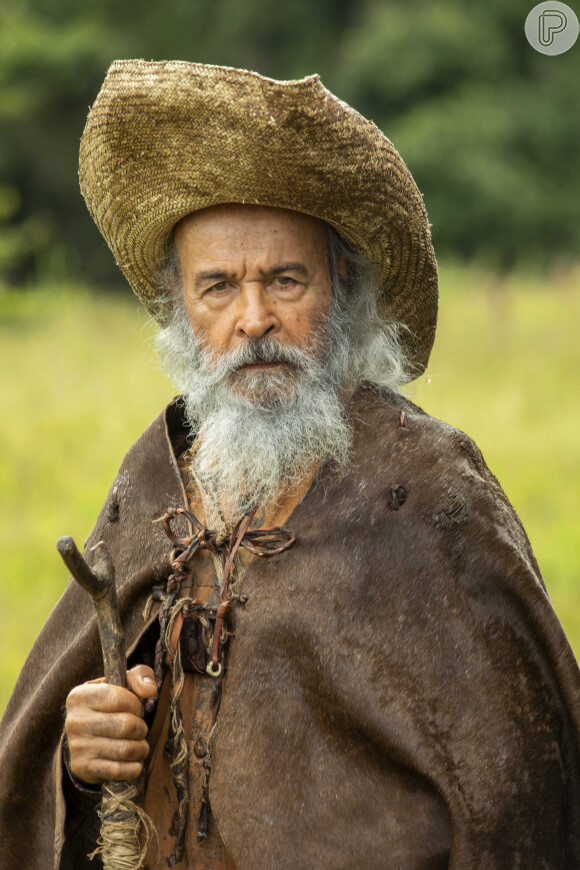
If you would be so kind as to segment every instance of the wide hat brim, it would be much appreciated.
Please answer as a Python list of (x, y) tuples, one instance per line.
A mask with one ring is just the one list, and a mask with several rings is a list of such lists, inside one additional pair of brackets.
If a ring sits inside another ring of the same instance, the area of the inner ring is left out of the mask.
[(316, 75), (293, 81), (276, 81), (245, 70), (183, 62), (151, 62), (130, 60), (114, 62), (90, 111), (81, 141), (79, 172), (81, 190), (92, 215), (127, 280), (152, 316), (162, 320), (157, 277), (173, 227), (187, 214), (223, 203), (257, 204), (299, 211), (330, 223), (352, 247), (373, 261), (383, 289), (378, 305), (382, 318), (404, 324), (403, 336), (417, 375), (426, 366), (434, 339), (437, 315), (437, 270), (424, 203), (413, 179), (397, 150), (376, 126), (327, 90)]

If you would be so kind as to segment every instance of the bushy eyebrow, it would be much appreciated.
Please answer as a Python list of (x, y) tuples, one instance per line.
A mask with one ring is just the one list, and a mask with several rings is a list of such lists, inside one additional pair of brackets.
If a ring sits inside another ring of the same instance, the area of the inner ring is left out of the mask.
[(297, 272), (303, 275), (308, 275), (308, 270), (304, 264), (297, 262), (289, 262), (274, 267), (265, 273), (260, 273), (269, 276), (275, 276), (290, 271)]
[(230, 274), (222, 271), (208, 271), (194, 274), (194, 284), (196, 287), (209, 280), (214, 280), (219, 281), (224, 280), (231, 276)]
[[(276, 276), (288, 272), (296, 272), (305, 276), (309, 274), (307, 267), (303, 264), (299, 262), (288, 262), (277, 265), (266, 271), (260, 270), (260, 274), (264, 277)], [(196, 288), (208, 281), (221, 281), (233, 278), (232, 274), (224, 271), (207, 271), (194, 274), (194, 285)]]

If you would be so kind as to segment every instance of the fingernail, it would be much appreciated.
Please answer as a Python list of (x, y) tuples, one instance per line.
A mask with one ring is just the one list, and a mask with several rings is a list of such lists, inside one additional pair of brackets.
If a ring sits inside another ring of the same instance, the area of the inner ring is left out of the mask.
[(143, 682), (155, 685), (155, 679), (148, 675), (146, 675), (142, 677)]

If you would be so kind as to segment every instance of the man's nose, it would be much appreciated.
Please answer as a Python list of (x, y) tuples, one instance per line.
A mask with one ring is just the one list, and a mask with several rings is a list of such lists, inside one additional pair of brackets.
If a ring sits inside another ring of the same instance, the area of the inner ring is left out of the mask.
[(243, 287), (239, 297), (239, 304), (240, 308), (236, 326), (236, 332), (239, 337), (260, 338), (268, 334), (272, 334), (278, 331), (280, 324), (273, 307), (273, 301), (269, 295), (258, 283)]

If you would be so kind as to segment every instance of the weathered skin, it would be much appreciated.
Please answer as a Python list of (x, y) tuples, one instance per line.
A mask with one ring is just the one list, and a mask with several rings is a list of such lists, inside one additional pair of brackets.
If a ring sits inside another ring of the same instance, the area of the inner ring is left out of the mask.
[[(549, 602), (522, 526), (469, 438), (419, 412), (401, 399), (360, 388), (349, 403), (356, 430), (351, 471), (340, 480), (325, 469), (286, 524), (299, 540), (293, 551), (250, 565), (244, 577), (245, 608), (238, 612), (214, 750), (211, 784), (212, 808), (237, 870), (302, 868), (454, 868), (575, 868), (580, 865), (579, 703), (580, 681), (576, 662)], [(72, 686), (99, 675), (99, 649), (91, 601), (70, 585), (47, 623), (23, 671), (0, 731), (0, 868), (51, 866), (56, 828), (56, 855), (62, 847), (62, 799), (52, 766), (61, 730), (61, 707)], [(167, 507), (184, 503), (180, 480), (161, 417), (130, 451), (116, 480), (120, 517), (109, 521), (110, 495), (88, 544), (104, 539), (115, 561), (123, 627), (131, 648), (144, 628), (141, 612), (153, 578), (158, 583), (168, 548), (158, 519)], [(178, 425), (175, 406), (166, 412), (170, 427)]]

